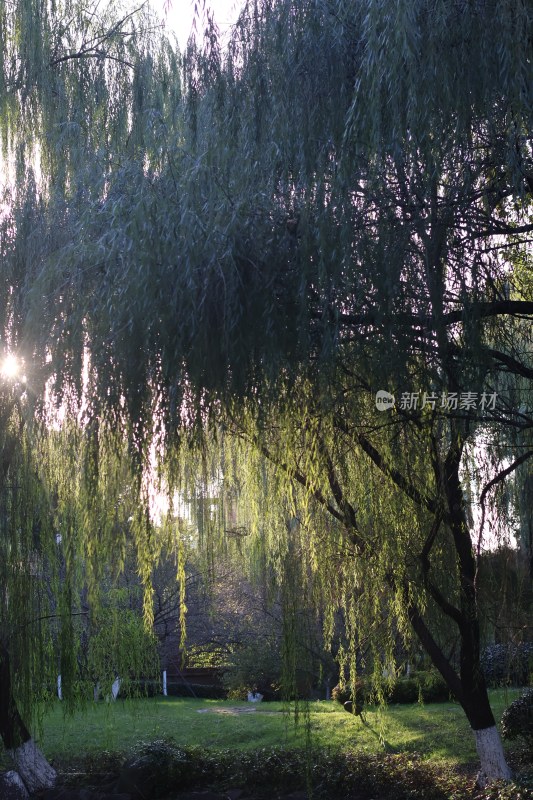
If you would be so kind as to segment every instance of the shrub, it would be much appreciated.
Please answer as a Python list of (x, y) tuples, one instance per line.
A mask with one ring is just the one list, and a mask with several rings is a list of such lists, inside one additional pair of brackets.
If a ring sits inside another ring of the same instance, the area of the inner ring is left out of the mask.
[(420, 684), (417, 679), (409, 677), (410, 678), (401, 678), (395, 683), (390, 692), (386, 693), (387, 702), (391, 704), (410, 704), (418, 702), (420, 698)]
[(280, 793), (300, 792), (312, 784), (314, 797), (318, 800), (328, 800), (333, 797), (378, 797), (383, 800), (449, 800), (452, 793), (456, 800), (471, 800), (471, 785), (469, 781), (459, 779), (457, 775), (442, 775), (435, 769), (412, 754), (371, 756), (364, 753), (315, 750), (288, 750), (281, 748), (264, 748), (254, 751), (214, 751), (203, 748), (188, 748), (181, 750), (165, 742), (157, 742), (155, 749), (144, 747), (139, 751), (142, 757), (152, 759), (149, 763), (159, 764), (162, 757), (161, 773), (158, 777), (157, 792), (147, 796), (160, 798), (163, 790), (212, 788), (221, 793), (226, 789), (239, 786), (247, 796), (269, 799)]
[[(352, 688), (350, 684), (344, 685), (338, 684), (331, 690), (331, 698), (343, 705), (349, 701), (353, 701)], [(356, 690), (357, 700), (366, 703), (370, 703), (371, 690), (364, 679), (361, 678), (356, 681)]]
[(133, 797), (176, 797), (189, 790), (194, 797), (209, 796), (209, 789), (218, 796), (230, 788), (241, 787), (244, 796), (265, 800), (292, 792), (302, 792), (312, 784), (312, 796), (318, 800), (330, 800), (334, 798), (378, 798), (382, 800), (500, 800), (533, 800), (533, 790), (529, 780), (519, 786), (512, 784), (494, 784), (473, 794), (471, 778), (438, 764), (432, 764), (411, 753), (370, 755), (360, 751), (342, 751), (331, 749), (286, 749), (279, 747), (266, 747), (254, 751), (214, 750), (204, 747), (180, 748), (171, 738), (150, 743), (141, 743), (130, 753), (125, 762), (115, 754), (105, 753), (94, 756), (82, 756), (76, 763), (76, 772), (72, 773), (73, 787), (80, 789), (80, 768), (83, 773), (120, 771), (119, 788)]
[(522, 785), (519, 786), (513, 783), (507, 783), (497, 782), (482, 790), (477, 792), (475, 796), (475, 800), (533, 800), (533, 789)]
[(533, 747), (533, 689), (530, 689), (518, 699), (513, 702), (504, 712), (502, 718), (502, 732), (505, 739), (514, 739), (520, 737), (526, 740), (527, 744)]
[(140, 744), (122, 766), (117, 786), (119, 793), (126, 793), (140, 799), (145, 797), (160, 798), (167, 794), (170, 790), (182, 786), (187, 777), (188, 769), (188, 755), (169, 740), (159, 740), (154, 742)]
[(530, 684), (530, 677), (533, 672), (533, 642), (524, 642), (517, 644), (496, 644), (486, 647), (481, 656), (481, 664), (487, 684), (491, 687), (496, 687), (512, 685), (517, 686), (522, 686)]
[[(392, 688), (386, 694), (387, 702), (391, 704), (413, 704), (421, 700), (425, 703), (447, 702), (450, 698), (450, 692), (442, 677), (435, 671), (429, 670), (415, 673), (409, 677), (398, 679)], [(350, 686), (342, 687), (338, 684), (332, 691), (332, 699), (342, 704), (353, 698)], [(372, 690), (366, 681), (360, 679), (357, 686), (357, 694), (362, 693), (364, 703), (372, 703)]]
[(420, 683), (422, 698), (425, 703), (433, 703), (449, 701), (451, 696), (449, 688), (440, 674), (434, 670), (418, 673), (417, 679)]
[(282, 660), (279, 642), (273, 638), (251, 643), (237, 649), (233, 655), (233, 664), (225, 669), (222, 681), (228, 697), (235, 699), (246, 699), (248, 693), (255, 689), (261, 693), (265, 700), (276, 699), (279, 695), (282, 671)]
[(410, 677), (400, 678), (395, 684), (387, 697), (388, 703), (409, 704), (421, 701), (425, 703), (447, 702), (450, 698), (450, 692), (446, 684), (440, 674), (433, 670), (415, 672)]

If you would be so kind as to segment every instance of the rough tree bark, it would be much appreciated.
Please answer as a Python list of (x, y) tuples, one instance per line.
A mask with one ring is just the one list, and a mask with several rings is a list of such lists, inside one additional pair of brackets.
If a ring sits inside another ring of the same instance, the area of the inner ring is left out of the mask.
[(493, 780), (510, 780), (511, 773), (507, 763), (488, 697), (487, 688), (480, 661), (480, 630), (476, 584), (477, 565), (469, 530), (460, 478), (461, 444), (450, 447), (444, 466), (444, 484), (449, 513), (449, 521), (454, 542), (460, 574), (460, 592), (459, 615), (457, 619), (461, 642), (460, 657), (460, 677), (463, 694), (461, 703), (474, 733), (481, 766), (476, 783), (482, 787)]
[[(496, 780), (510, 781), (512, 775), (507, 763), (488, 697), (488, 692), (480, 661), (480, 630), (476, 582), (476, 559), (469, 531), (465, 500), (461, 487), (460, 470), (462, 448), (459, 435), (450, 447), (443, 463), (434, 462), (436, 484), (441, 488), (443, 505), (435, 498), (428, 497), (413, 484), (409, 478), (388, 462), (366, 437), (357, 432), (356, 441), (378, 469), (400, 489), (411, 501), (433, 514), (433, 523), (420, 557), (426, 590), (441, 611), (458, 630), (460, 641), (460, 655), (459, 672), (443, 652), (419, 610), (410, 600), (408, 580), (404, 583), (406, 610), (413, 630), (432, 662), (443, 678), (452, 694), (463, 708), (475, 737), (480, 764), (477, 782), (481, 788)], [(460, 601), (457, 607), (440, 591), (431, 574), (431, 561), (432, 549), (441, 525), (445, 525), (454, 543), (456, 562), (460, 577)], [(328, 479), (334, 501), (334, 505), (320, 492), (314, 492), (314, 499), (344, 526), (349, 540), (358, 556), (365, 557), (365, 544), (360, 534), (354, 509), (346, 499), (331, 458), (326, 454), (329, 466)], [(262, 453), (280, 468), (288, 472), (286, 464), (275, 457), (266, 447), (261, 447)], [(335, 425), (344, 436), (352, 437), (352, 433), (344, 421), (337, 416)], [(291, 477), (306, 487), (313, 485), (301, 472), (291, 472)], [(391, 586), (396, 586), (396, 577), (392, 567), (388, 577)]]
[[(363, 436), (358, 436), (359, 444), (375, 465), (413, 501), (433, 514), (433, 523), (420, 557), (426, 590), (442, 613), (458, 630), (460, 642), (460, 658), (458, 671), (440, 648), (418, 608), (409, 601), (408, 583), (404, 587), (409, 620), (424, 649), (445, 681), (450, 691), (461, 705), (473, 730), (480, 762), (477, 784), (481, 787), (498, 780), (510, 781), (511, 776), (490, 704), (480, 659), (480, 629), (476, 580), (477, 564), (468, 524), (466, 506), (461, 484), (460, 468), (463, 445), (459, 430), (452, 424), (451, 444), (443, 461), (436, 460), (434, 464), (436, 483), (442, 490), (443, 507), (435, 498), (428, 498), (405, 476), (387, 462), (375, 447)], [(456, 607), (440, 590), (431, 575), (431, 559), (432, 549), (441, 525), (445, 525), (453, 540), (456, 562), (460, 579), (460, 600)], [(342, 517), (347, 528), (357, 530), (350, 516), (343, 512)], [(343, 502), (342, 491), (336, 480), (337, 492), (336, 500)], [(392, 571), (389, 577), (392, 585), (396, 581)], [(342, 429), (346, 434), (349, 430), (343, 424)]]
[(13, 691), (11, 672), (11, 663), (8, 648), (0, 642), (0, 735), (7, 751), (14, 761), (18, 773), (30, 793), (43, 789), (53, 787), (57, 777), (56, 773), (32, 738), (18, 710)]
[(461, 631), (461, 664), (460, 677), (456, 672), (430, 633), (417, 608), (412, 605), (409, 609), (409, 617), (415, 633), (435, 666), (445, 681), (450, 691), (462, 707), (467, 717), (475, 737), (477, 750), (480, 762), (480, 769), (477, 776), (477, 784), (481, 788), (496, 780), (509, 781), (512, 776), (506, 761), (501, 741), (490, 705), (487, 689), (478, 661), (465, 654), (470, 649), (466, 646), (463, 638), (471, 640), (477, 626), (465, 620)]

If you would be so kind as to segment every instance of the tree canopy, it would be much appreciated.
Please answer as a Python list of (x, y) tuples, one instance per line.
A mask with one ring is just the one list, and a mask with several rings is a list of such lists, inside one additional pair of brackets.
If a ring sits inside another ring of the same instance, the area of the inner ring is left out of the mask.
[[(150, 578), (150, 475), (163, 474), (169, 491), (195, 489), (198, 470), (240, 499), (243, 515), (283, 577), (286, 554), (292, 546), (301, 554), (299, 579), (345, 610), (353, 665), (360, 636), (377, 629), (376, 657), (392, 658), (392, 637), (414, 631), (464, 709), (477, 736), (486, 776), (509, 774), (483, 736), (494, 724), (481, 671), (476, 557), (481, 546), (480, 519), (470, 513), (473, 500), (505, 510), (505, 498), (493, 503), (497, 490), (524, 471), (532, 454), (531, 261), (533, 12), (527, 2), (400, 0), (247, 2), (224, 50), (211, 23), (201, 46), (192, 42), (181, 59), (163, 40), (132, 34), (127, 14), (91, 33), (85, 21), (73, 43), (46, 17), (29, 23), (22, 3), (8, 33), (18, 70), (5, 58), (2, 88), (4, 151), (39, 154), (39, 170), (16, 158), (16, 184), (6, 194), (1, 241), (4, 338), (24, 356), (38, 418), (46, 420), (53, 396), (86, 441), (85, 488), (89, 520), (98, 520), (125, 474), (140, 502), (135, 526), (146, 587)], [(452, 625), (457, 633), (459, 654), (444, 652), (441, 630)], [(396, 408), (381, 413), (374, 404), (379, 389), (395, 395)], [(113, 528), (99, 525), (112, 545)], [(84, 528), (91, 543), (95, 526)]]

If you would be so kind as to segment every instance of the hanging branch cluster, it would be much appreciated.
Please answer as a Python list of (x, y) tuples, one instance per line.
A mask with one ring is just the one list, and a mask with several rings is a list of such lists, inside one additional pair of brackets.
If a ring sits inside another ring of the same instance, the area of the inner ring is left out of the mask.
[[(344, 606), (351, 659), (355, 667), (360, 631), (384, 619), (387, 636), (373, 649), (376, 678), (384, 660), (393, 659), (395, 635), (413, 629), (477, 730), (492, 727), (493, 720), (479, 663), (479, 612), (467, 493), (475, 478), (493, 479), (472, 466), (471, 453), (481, 446), (500, 473), (506, 459), (523, 468), (517, 453), (532, 451), (531, 352), (532, 284), (531, 280), (532, 64), (533, 15), (527, 3), (354, 0), (296, 2), (246, 3), (223, 53), (212, 23), (202, 46), (191, 43), (181, 62), (168, 46), (130, 35), (130, 21), (120, 15), (106, 40), (98, 31), (43, 57), (52, 83), (31, 83), (43, 151), (41, 179), (20, 171), (11, 214), (2, 222), (1, 263), (9, 285), (1, 317), (53, 395), (82, 417), (82, 432), (94, 445), (86, 470), (87, 484), (104, 480), (103, 463), (124, 436), (134, 496), (141, 498), (142, 512), (136, 516), (142, 573), (148, 588), (152, 544), (147, 480), (155, 458), (170, 487), (194, 490), (199, 472), (230, 484), (248, 509), (247, 529), (257, 534), (280, 569), (296, 531), (308, 575), (330, 603)], [(374, 394), (381, 388), (395, 395), (398, 405), (388, 415), (375, 411)], [(460, 642), (457, 662), (444, 651), (450, 625)], [(108, 60), (80, 57), (104, 45), (116, 47)], [(246, 465), (246, 477), (236, 480), (237, 464)], [(12, 102), (4, 79), (3, 103)], [(33, 141), (25, 128), (19, 144)]]

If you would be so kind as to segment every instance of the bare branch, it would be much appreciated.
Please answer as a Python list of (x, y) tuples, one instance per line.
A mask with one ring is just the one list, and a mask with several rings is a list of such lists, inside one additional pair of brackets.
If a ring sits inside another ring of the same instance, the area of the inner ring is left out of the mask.
[(477, 549), (477, 556), (479, 562), (481, 551), (481, 545), (486, 512), (485, 505), (485, 500), (488, 493), (493, 487), (505, 479), (509, 475), (517, 469), (520, 465), (533, 456), (533, 451), (529, 450), (516, 459), (510, 466), (501, 471), (492, 479), (484, 487), (480, 496), (481, 514), (481, 519), (478, 536)]
[(533, 380), (533, 369), (526, 366), (516, 359), (506, 354), (494, 349), (488, 349), (486, 352), (494, 358), (506, 366), (510, 372)]

